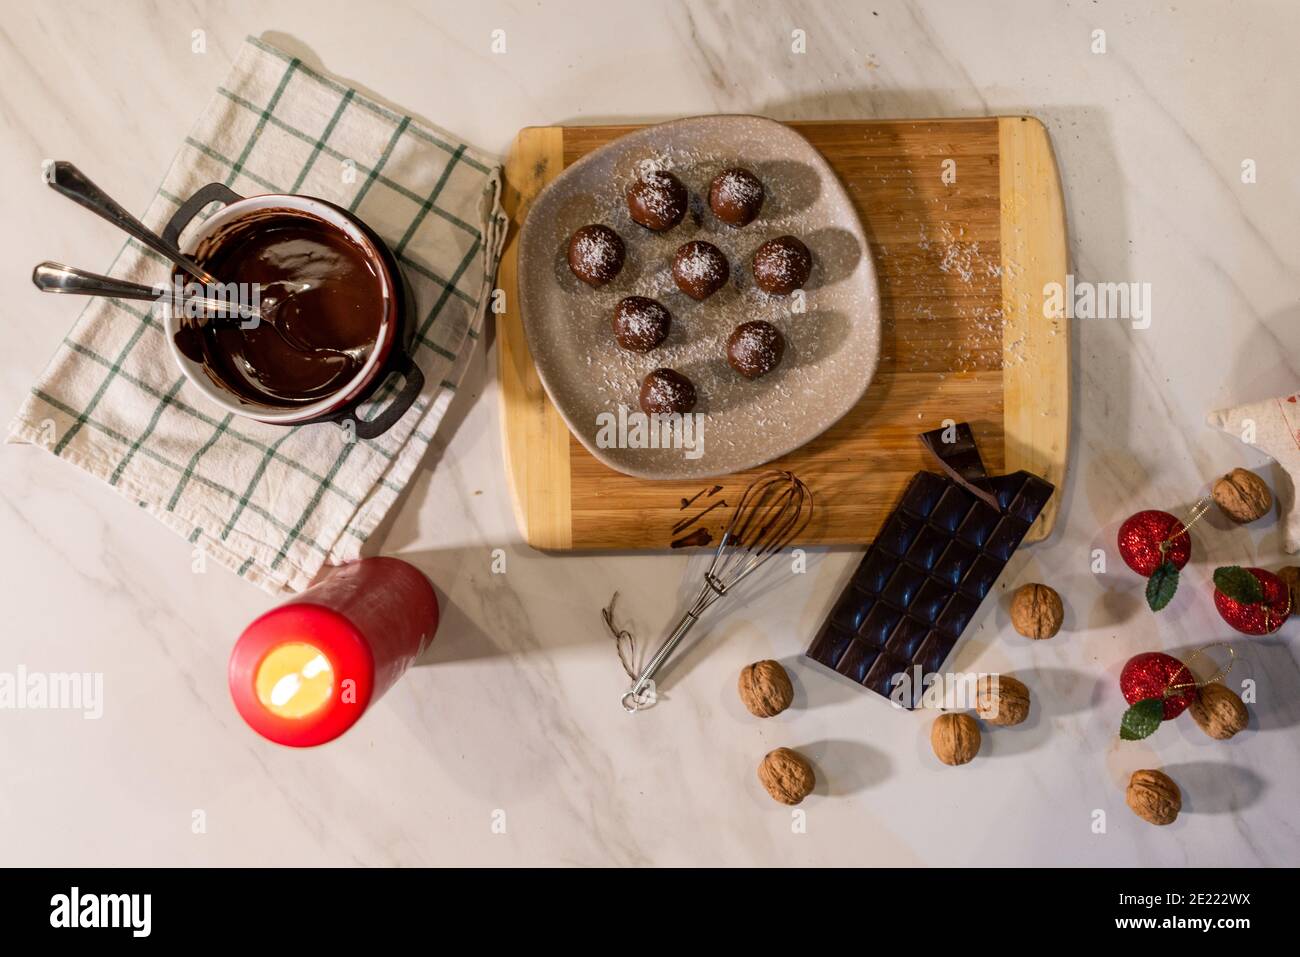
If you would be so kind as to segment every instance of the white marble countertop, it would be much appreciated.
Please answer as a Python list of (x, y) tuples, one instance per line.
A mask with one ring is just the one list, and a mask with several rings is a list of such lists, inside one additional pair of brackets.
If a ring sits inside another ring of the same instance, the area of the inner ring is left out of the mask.
[[(1016, 673), (1032, 687), (1037, 704), (1027, 725), (986, 735), (984, 752), (965, 769), (942, 768), (929, 753), (929, 716), (899, 712), (803, 663), (799, 657), (858, 553), (816, 553), (806, 579), (719, 616), (671, 676), (659, 708), (629, 719), (615, 705), (625, 680), (597, 613), (615, 589), (635, 631), (657, 640), (698, 569), (683, 555), (547, 557), (520, 543), (503, 477), (493, 354), (482, 354), (458, 400), (458, 429), (432, 453), (383, 537), (381, 550), (415, 561), (439, 587), (445, 617), (432, 654), (340, 741), (307, 753), (271, 746), (243, 727), (228, 698), (225, 664), (235, 635), (272, 600), (219, 568), (193, 575), (188, 545), (100, 483), (31, 446), (0, 449), (0, 589), (6, 608), (0, 670), (103, 672), (104, 715), (95, 722), (64, 711), (0, 711), (0, 839), (6, 864), (994, 864), (1300, 864), (1294, 793), (1300, 785), (1300, 685), (1294, 621), (1272, 640), (1241, 639), (1239, 675), (1259, 682), (1249, 731), (1215, 743), (1184, 718), (1142, 742), (1118, 745), (1118, 669), (1136, 651), (1186, 649), (1232, 636), (1215, 615), (1205, 582), (1214, 563), (1285, 564), (1276, 520), (1237, 530), (1211, 518), (1176, 605), (1155, 619), (1112, 549), (1118, 521), (1140, 507), (1185, 507), (1216, 474), (1245, 463), (1276, 484), (1283, 476), (1267, 459), (1203, 425), (1207, 410), (1296, 389), (1300, 342), (1300, 129), (1295, 122), (1300, 11), (1291, 1), (871, 3), (628, 4), (234, 2), (198, 12), (191, 5), (54, 3), (8, 9), (0, 26), (0, 286), (5, 292), (0, 408), (15, 410), (79, 308), (33, 291), (27, 275), (38, 258), (104, 267), (119, 239), (39, 184), (43, 158), (72, 158), (131, 208), (141, 209), (247, 33), (308, 50), (329, 69), (500, 153), (521, 125), (662, 118), (715, 111), (760, 112), (784, 119), (1036, 114), (1050, 126), (1063, 176), (1074, 268), (1082, 279), (1151, 282), (1155, 317), (1148, 330), (1101, 319), (1074, 325), (1073, 446), (1058, 533), (1017, 556), (959, 646), (955, 668)], [(759, 787), (754, 767), (769, 748), (800, 748), (820, 771), (802, 834)], [(1032, 644), (1009, 629), (1005, 589), (1028, 579), (1051, 582), (1066, 599), (1066, 629), (1055, 640)], [(740, 666), (765, 656), (783, 660), (796, 677), (796, 707), (764, 723), (745, 714), (733, 688)], [(1137, 767), (1166, 767), (1184, 789), (1184, 814), (1169, 828), (1148, 827), (1124, 807), (1123, 784)], [(1091, 549), (1111, 548), (1109, 574), (1091, 573)], [(808, 53), (788, 53), (794, 28), (807, 31)], [(506, 550), (507, 574), (491, 575), (492, 549)], [(1256, 160), (1258, 183), (1240, 182), (1242, 160)], [(207, 30), (207, 53), (191, 53), (192, 30)], [(506, 30), (506, 54), (489, 51), (494, 29)], [(1095, 29), (1106, 30), (1107, 53), (1091, 52)]]

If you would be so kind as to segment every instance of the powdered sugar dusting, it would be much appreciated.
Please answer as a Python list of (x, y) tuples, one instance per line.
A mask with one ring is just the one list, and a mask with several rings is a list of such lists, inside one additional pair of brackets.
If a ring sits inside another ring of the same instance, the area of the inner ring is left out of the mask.
[(623, 299), (616, 308), (615, 331), (620, 344), (635, 351), (646, 351), (658, 345), (671, 327), (671, 318), (667, 309), (652, 299), (634, 296)]
[(697, 401), (697, 393), (689, 381), (674, 370), (659, 369), (653, 371), (644, 382), (640, 397), (640, 406), (648, 413), (690, 412)]
[(729, 270), (725, 256), (713, 245), (700, 241), (693, 241), (681, 247), (675, 257), (674, 270), (683, 279), (695, 283), (710, 285), (725, 280)]
[(736, 169), (727, 169), (717, 177), (717, 195), (725, 203), (743, 206), (758, 202), (762, 199), (764, 192), (761, 182)]
[(614, 269), (623, 253), (617, 239), (604, 230), (587, 230), (575, 235), (572, 245), (573, 259), (583, 270), (592, 275)]
[[(1003, 367), (1019, 365), (1025, 361), (1024, 340), (1004, 342), (1004, 314), (1000, 307), (975, 306), (965, 318), (967, 327), (961, 339), (934, 339), (926, 353), (920, 357), (920, 365), (927, 368), (942, 367), (953, 373), (975, 372), (988, 368), (989, 356), (999, 356)], [(974, 292), (991, 283), (1000, 283), (1005, 268), (996, 253), (972, 238), (967, 226), (944, 219), (935, 224), (920, 223), (918, 247), (938, 271)], [(1016, 261), (1007, 261), (1005, 269), (1008, 277), (1015, 278), (1023, 269)], [(936, 318), (928, 308), (921, 311), (928, 319)], [(942, 211), (946, 214), (952, 212), (945, 206)]]
[(770, 291), (784, 293), (798, 288), (806, 282), (810, 269), (810, 257), (797, 238), (786, 236), (766, 242), (756, 251), (753, 262), (756, 278), (760, 285)]
[(657, 228), (659, 223), (667, 223), (679, 220), (684, 213), (679, 196), (680, 184), (673, 175), (665, 170), (651, 170), (639, 178), (629, 190), (629, 201), (639, 206), (650, 215), (650, 221), (642, 224)]
[(747, 376), (755, 376), (775, 367), (780, 360), (782, 352), (782, 342), (779, 331), (762, 321), (753, 321), (737, 327), (729, 339), (728, 350), (733, 366), (739, 366)]

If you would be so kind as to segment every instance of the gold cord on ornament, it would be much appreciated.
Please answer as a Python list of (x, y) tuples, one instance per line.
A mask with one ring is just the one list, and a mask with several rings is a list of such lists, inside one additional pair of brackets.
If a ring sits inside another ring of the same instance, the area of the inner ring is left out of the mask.
[(1226, 642), (1215, 642), (1193, 651), (1188, 657), (1188, 662), (1184, 662), (1184, 666), (1191, 673), (1187, 663), (1201, 656), (1209, 657), (1205, 654), (1211, 649), (1221, 647), (1227, 650), (1229, 659), (1226, 667), (1221, 668), (1211, 677), (1202, 681), (1195, 680), (1190, 683), (1182, 683), (1170, 686), (1168, 691), (1173, 692), (1180, 689), (1199, 688), (1223, 679), (1230, 673), (1235, 663), (1235, 650), (1232, 645)]
[(1188, 530), (1209, 512), (1212, 502), (1211, 498), (1203, 497), (1194, 503), (1189, 512), (1188, 520), (1184, 522), (1180, 520), (1181, 529), (1173, 533), (1161, 543), (1160, 548), (1162, 555), (1167, 549), (1170, 543), (1180, 536), (1187, 534)]

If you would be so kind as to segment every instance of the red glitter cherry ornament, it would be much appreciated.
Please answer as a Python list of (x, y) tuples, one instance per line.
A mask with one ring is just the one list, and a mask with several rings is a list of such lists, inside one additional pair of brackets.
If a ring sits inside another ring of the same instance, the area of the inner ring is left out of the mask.
[(1118, 534), (1118, 547), (1121, 557), (1130, 568), (1144, 577), (1150, 577), (1165, 560), (1169, 561), (1178, 569), (1184, 568), (1191, 556), (1191, 539), (1182, 521), (1170, 513), (1158, 510), (1143, 510), (1132, 515), (1121, 524)]
[(1198, 694), (1195, 677), (1183, 662), (1169, 655), (1156, 652), (1150, 652), (1134, 656), (1125, 664), (1120, 677), (1120, 687), (1126, 701), (1131, 705), (1146, 699), (1161, 699), (1163, 703), (1163, 720), (1169, 720), (1178, 716), (1195, 700)]
[[(1157, 510), (1144, 510), (1131, 516), (1121, 525), (1118, 535), (1118, 550), (1128, 566), (1148, 579), (1145, 591), (1147, 603), (1152, 610), (1158, 612), (1168, 605), (1177, 590), (1180, 570), (1188, 563), (1191, 551), (1191, 541), (1187, 525), (1172, 514)], [(1192, 523), (1205, 512), (1193, 510)]]
[[(1222, 618), (1232, 627), (1242, 633), (1252, 635), (1266, 635), (1278, 631), (1291, 612), (1291, 595), (1287, 584), (1275, 574), (1263, 569), (1228, 566), (1217, 569), (1214, 574), (1214, 603)], [(1252, 587), (1250, 578), (1257, 584)]]

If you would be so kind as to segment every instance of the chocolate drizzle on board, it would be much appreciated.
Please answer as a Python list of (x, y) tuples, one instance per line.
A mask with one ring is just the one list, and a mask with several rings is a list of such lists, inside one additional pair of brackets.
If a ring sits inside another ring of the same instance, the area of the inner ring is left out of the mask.
[(683, 519), (676, 524), (672, 530), (672, 534), (678, 534), (698, 522), (710, 512), (719, 507), (725, 507), (727, 503), (724, 499), (720, 499), (707, 507), (702, 511), (694, 515)]
[[(677, 522), (671, 529), (670, 536), (682, 536), (672, 540), (670, 547), (675, 548), (706, 546), (712, 542), (712, 534), (703, 526), (685, 535), (680, 535), (717, 508), (726, 506), (726, 499), (720, 499), (704, 508), (700, 511)], [(715, 485), (701, 490), (689, 498), (681, 498), (679, 509), (684, 511), (698, 501), (701, 497), (710, 498), (722, 491), (722, 485)]]
[(708, 529), (704, 527), (700, 527), (678, 539), (673, 540), (671, 544), (671, 548), (696, 547), (700, 547), (708, 545), (713, 541), (712, 536)]

